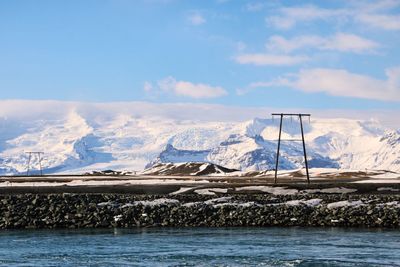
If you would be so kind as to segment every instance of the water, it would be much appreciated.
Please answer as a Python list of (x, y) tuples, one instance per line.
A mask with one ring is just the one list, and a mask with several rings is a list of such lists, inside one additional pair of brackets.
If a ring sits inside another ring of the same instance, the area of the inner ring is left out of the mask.
[(378, 230), (327, 228), (171, 228), (149, 228), (144, 229), (60, 230), (20, 230), (0, 231), (0, 266), (400, 266), (400, 230)]

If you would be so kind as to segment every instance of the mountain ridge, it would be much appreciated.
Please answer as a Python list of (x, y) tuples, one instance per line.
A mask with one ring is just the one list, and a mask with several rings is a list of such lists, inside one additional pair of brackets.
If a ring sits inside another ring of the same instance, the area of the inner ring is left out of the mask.
[[(92, 110), (77, 108), (70, 104), (46, 115), (43, 110), (33, 111), (27, 115), (17, 114), (18, 110), (0, 113), (0, 174), (22, 174), (26, 171), (27, 159), (26, 151), (41, 151), (45, 152), (42, 164), (46, 173), (80, 173), (112, 169), (121, 170), (139, 171), (152, 164), (166, 162), (196, 161), (213, 163), (228, 168), (244, 170), (262, 170), (274, 168), (274, 163), (279, 125), (278, 120), (259, 118), (240, 122), (226, 121), (196, 121), (173, 119), (166, 117), (137, 115), (134, 111), (123, 108), (119, 111), (115, 107), (107, 112), (92, 105)], [(393, 130), (383, 126), (375, 120), (331, 119), (313, 118), (310, 123), (306, 122), (304, 127), (308, 157), (311, 166), (347, 169), (383, 169), (393, 171), (400, 171), (400, 130)], [(301, 143), (283, 142), (280, 167), (284, 169), (298, 168), (304, 165)], [(298, 139), (300, 132), (298, 121), (288, 119), (283, 122), (282, 139)], [(38, 159), (32, 158), (33, 169), (38, 167)]]

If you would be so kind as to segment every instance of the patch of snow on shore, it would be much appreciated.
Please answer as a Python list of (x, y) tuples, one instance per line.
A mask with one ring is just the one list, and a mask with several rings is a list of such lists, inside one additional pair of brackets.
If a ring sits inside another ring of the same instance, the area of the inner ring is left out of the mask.
[(222, 197), (218, 198), (214, 198), (203, 202), (189, 202), (182, 205), (182, 206), (186, 207), (190, 207), (203, 204), (209, 205), (213, 205), (221, 203), (223, 203), (225, 204), (233, 198), (231, 197)]
[(185, 193), (195, 188), (191, 187), (181, 187), (180, 189), (176, 191), (169, 194), (170, 195), (175, 195)]
[(236, 188), (236, 191), (259, 191), (269, 193), (275, 195), (293, 195), (298, 193), (298, 190), (294, 189), (289, 189), (284, 187), (280, 187), (262, 186), (243, 186), (245, 187), (240, 187)]
[(212, 207), (217, 208), (225, 206), (227, 206), (242, 207), (246, 208), (256, 206), (260, 206), (260, 204), (256, 204), (255, 202), (246, 202), (242, 203), (236, 202), (228, 202), (226, 203), (221, 203), (212, 205), (214, 206)]
[(123, 217), (123, 215), (119, 214), (121, 215), (118, 215), (114, 216), (114, 221), (116, 222), (120, 221)]
[(121, 206), (120, 207), (121, 209), (128, 208), (134, 206), (132, 203), (127, 203)]
[(339, 188), (334, 188), (316, 189), (310, 189), (304, 190), (301, 192), (310, 193), (320, 193), (337, 194), (343, 194), (357, 192), (357, 189), (353, 189), (341, 187), (337, 187)]
[(178, 184), (191, 183), (189, 184), (198, 183), (209, 183), (209, 181), (207, 180), (193, 181), (188, 181), (172, 179), (143, 179), (145, 180), (139, 179), (131, 179), (133, 180), (129, 180), (113, 181), (112, 180), (106, 181), (85, 181), (79, 180), (73, 181), (67, 184), (67, 185), (71, 186), (88, 185), (121, 185), (125, 184), (140, 185), (145, 185), (150, 184), (148, 185), (161, 184)]
[(0, 187), (32, 187), (49, 186), (47, 187), (54, 186), (67, 186), (67, 183), (48, 182), (10, 182), (6, 181), (8, 182), (0, 182)]
[(384, 172), (386, 173), (375, 175), (373, 175), (373, 178), (376, 179), (398, 179), (400, 178), (400, 174), (399, 173), (389, 172)]
[(189, 181), (172, 179), (134, 179), (130, 180), (105, 180), (101, 181), (89, 180), (76, 180), (69, 182), (8, 182), (10, 181), (4, 182), (0, 182), (0, 187), (31, 187), (52, 186), (95, 186), (118, 185), (154, 185), (161, 184), (165, 185), (172, 184), (198, 184), (209, 183), (208, 180)]
[(231, 197), (219, 197), (221, 198), (216, 198), (205, 201), (204, 203), (208, 205), (211, 204), (222, 203), (230, 201), (233, 198)]
[(162, 198), (158, 198), (160, 199), (149, 200), (139, 201), (135, 201), (131, 204), (135, 205), (152, 206), (157, 206), (171, 204), (176, 204), (180, 203), (179, 200), (174, 199)]
[(320, 205), (320, 204), (322, 201), (322, 199), (312, 199), (308, 200), (296, 200), (288, 201), (282, 204), (290, 206), (295, 206), (304, 205), (312, 207)]
[(205, 203), (203, 202), (187, 202), (189, 203), (185, 203), (181, 206), (186, 207), (191, 207)]
[(224, 188), (208, 188), (204, 189), (198, 189), (194, 191), (195, 193), (203, 195), (216, 195), (216, 193), (227, 193), (228, 189)]
[(390, 187), (381, 187), (376, 190), (378, 191), (389, 191), (396, 192), (400, 191), (399, 189), (397, 189)]
[(369, 180), (364, 180), (352, 182), (355, 183), (400, 183), (400, 179), (367, 179)]
[(388, 206), (393, 207), (400, 208), (400, 203), (397, 201), (391, 201), (393, 202), (382, 203), (384, 204), (379, 204), (379, 206)]
[(328, 209), (331, 209), (345, 207), (356, 207), (364, 205), (365, 204), (361, 201), (349, 201), (345, 200), (347, 201), (342, 201), (330, 203), (327, 206)]
[(101, 207), (106, 206), (114, 206), (115, 204), (109, 201), (110, 202), (102, 202), (97, 204), (97, 206)]

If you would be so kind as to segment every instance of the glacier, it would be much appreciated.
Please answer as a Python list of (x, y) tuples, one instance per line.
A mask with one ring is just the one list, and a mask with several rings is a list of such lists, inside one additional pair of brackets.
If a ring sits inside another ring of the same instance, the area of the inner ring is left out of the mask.
[[(47, 101), (0, 101), (0, 175), (25, 174), (27, 161), (27, 151), (41, 151), (45, 153), (42, 163), (45, 173), (80, 173), (103, 170), (140, 171), (157, 163), (204, 162), (214, 163), (224, 167), (246, 171), (273, 169), (275, 161), (279, 121), (271, 118), (256, 118), (242, 121), (210, 118), (206, 120), (187, 119), (194, 112), (189, 110), (190, 105), (175, 105), (173, 111), (156, 104), (136, 103), (118, 103), (108, 104)], [(386, 127), (375, 120), (361, 120), (342, 118), (320, 118), (313, 116), (310, 122), (305, 124), (305, 134), (308, 158), (311, 167), (363, 170), (372, 169), (400, 172), (400, 130)], [(280, 168), (285, 169), (301, 168), (304, 164), (301, 143), (283, 141), (280, 160)], [(298, 121), (287, 119), (283, 125), (282, 139), (299, 139), (300, 131)], [(33, 169), (38, 169), (38, 159), (32, 158)], [(188, 113), (187, 117), (174, 116), (178, 113)]]

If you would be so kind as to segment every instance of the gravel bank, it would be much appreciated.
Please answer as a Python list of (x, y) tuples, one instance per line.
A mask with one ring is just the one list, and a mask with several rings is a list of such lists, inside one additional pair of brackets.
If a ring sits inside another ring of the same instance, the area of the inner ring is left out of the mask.
[(164, 195), (97, 194), (18, 194), (16, 195), (0, 195), (0, 229), (31, 228), (96, 228), (119, 227), (154, 227), (158, 226), (169, 227), (203, 226), (216, 227), (239, 226), (334, 226), (357, 227), (381, 227), (400, 228), (400, 195), (362, 195), (328, 194), (286, 195), (278, 196), (263, 194), (210, 196), (192, 194), (168, 196)]

